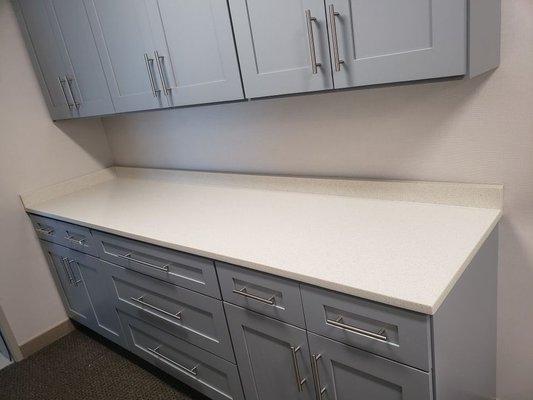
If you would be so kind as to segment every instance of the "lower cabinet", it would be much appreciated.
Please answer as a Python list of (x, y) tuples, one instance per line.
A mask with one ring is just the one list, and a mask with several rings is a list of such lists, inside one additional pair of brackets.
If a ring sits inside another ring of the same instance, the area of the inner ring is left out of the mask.
[(322, 399), (341, 400), (364, 399), (387, 400), (432, 400), (431, 374), (395, 362), (390, 360), (311, 333), (308, 336), (315, 383), (315, 387), (320, 389)]
[(120, 318), (125, 331), (128, 349), (132, 352), (214, 400), (244, 400), (238, 372), (237, 366), (202, 349), (186, 342), (141, 320), (124, 313), (120, 313)]
[(111, 341), (123, 345), (123, 338), (122, 331), (117, 311), (113, 305), (115, 301), (113, 282), (106, 274), (100, 260), (85, 254), (49, 242), (41, 241), (42, 248), (47, 256), (51, 270), (66, 308), (69, 317), (93, 330)]
[(287, 399), (310, 400), (315, 399), (315, 393), (311, 371), (310, 357), (306, 333), (304, 330), (239, 307), (226, 303), (225, 307), (245, 395), (247, 400), (274, 400)]

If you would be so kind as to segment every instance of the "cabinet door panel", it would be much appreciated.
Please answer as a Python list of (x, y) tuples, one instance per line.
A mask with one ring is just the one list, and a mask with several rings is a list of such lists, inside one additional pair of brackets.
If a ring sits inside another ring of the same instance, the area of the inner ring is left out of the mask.
[[(344, 63), (340, 64), (340, 71), (334, 70), (335, 87), (340, 88), (452, 76), (466, 74), (466, 2), (462, 0), (408, 0), (399, 2), (395, 0), (326, 0), (331, 30), (331, 56), (335, 66), (335, 38), (338, 39), (339, 57)], [(333, 16), (329, 13), (331, 4), (339, 15)]]
[(323, 393), (322, 398), (329, 400), (351, 400), (355, 398), (379, 400), (432, 400), (431, 379), (430, 374), (346, 345), (309, 333), (309, 344), (315, 369), (315, 375)]
[(56, 39), (65, 46), (65, 64), (68, 70), (68, 74), (72, 81), (72, 89), (75, 100), (79, 103), (79, 117), (113, 113), (114, 109), (101, 62), (86, 10), (82, 0), (49, 0), (51, 13), (57, 19)]
[[(92, 27), (95, 33), (98, 49), (103, 61), (105, 71), (117, 113), (122, 112), (158, 108), (167, 105), (166, 100), (161, 94), (160, 82), (157, 78), (155, 65), (153, 61), (153, 54), (155, 47), (149, 20), (147, 5), (144, 0), (84, 0), (87, 8)], [(149, 70), (154, 78), (155, 96), (153, 91)], [(149, 55), (152, 62), (146, 63), (145, 54)]]
[(55, 37), (53, 25), (54, 23), (50, 15), (47, 2), (40, 0), (19, 0), (16, 4), (20, 16), (23, 23), (23, 30), (27, 37), (28, 46), (31, 47), (34, 64), (40, 75), (42, 88), (53, 119), (64, 119), (71, 118), (76, 115), (73, 110), (69, 108), (67, 103), (73, 101), (68, 97), (68, 90), (66, 86), (66, 82), (61, 83), (59, 80), (64, 78), (67, 70), (63, 60), (62, 49)]
[[(297, 0), (293, 1), (279, 0), (229, 0), (231, 9), (244, 84), (247, 97), (259, 97), (301, 92), (315, 91), (332, 88), (330, 61), (328, 52), (327, 25), (323, 0)], [(311, 46), (305, 12), (309, 9), (316, 20), (311, 24), (316, 52), (317, 62), (322, 64), (313, 75), (311, 64)]]
[(225, 0), (148, 0), (150, 14), (155, 37), (159, 39), (157, 50), (162, 59), (160, 72), (169, 90), (170, 105), (175, 106), (243, 99), (242, 87), (227, 3)]
[[(251, 400), (269, 400), (288, 399), (309, 400), (314, 399), (315, 395), (311, 373), (307, 340), (305, 331), (295, 327), (224, 302), (238, 366), (240, 371), (246, 399)], [(301, 381), (301, 392), (298, 387), (298, 381)]]
[(70, 250), (61, 246), (47, 242), (41, 241), (41, 245), (49, 262), (52, 273), (68, 314), (72, 318), (86, 326), (90, 327), (94, 326), (94, 314), (86, 287), (77, 267), (70, 263)]

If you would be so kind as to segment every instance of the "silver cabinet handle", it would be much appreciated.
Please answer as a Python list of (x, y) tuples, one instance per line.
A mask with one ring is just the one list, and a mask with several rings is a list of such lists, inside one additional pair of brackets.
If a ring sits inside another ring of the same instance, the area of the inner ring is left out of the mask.
[(311, 10), (307, 9), (305, 13), (307, 25), (308, 37), (310, 53), (312, 72), (314, 74), (318, 74), (318, 67), (321, 67), (321, 63), (317, 63), (317, 59), (315, 41), (314, 37), (313, 22), (317, 22), (317, 19), (311, 15)]
[(67, 76), (65, 79), (67, 83), (68, 88), (71, 95), (72, 100), (73, 98), (75, 108), (79, 110), (80, 106), (81, 106), (81, 102), (77, 101), (75, 95), (74, 96), (74, 91), (72, 86), (73, 80), (73, 78)]
[(318, 361), (321, 359), (322, 355), (320, 354), (317, 355), (313, 354), (311, 360), (314, 379), (314, 381), (316, 392), (316, 398), (317, 400), (321, 400), (323, 395), (326, 391), (326, 387), (321, 388), (320, 373), (319, 375)]
[(46, 229), (41, 227), (37, 227), (36, 230), (39, 233), (49, 236), (53, 236), (54, 230), (55, 229), (51, 228)]
[(299, 347), (290, 346), (291, 350), (292, 360), (295, 376), (296, 381), (298, 389), (299, 392), (303, 392), (303, 386), (306, 382), (308, 378), (301, 378), (301, 375), (299, 365), (297, 358), (297, 354), (301, 349), (300, 345)]
[(125, 259), (131, 262), (135, 262), (148, 267), (168, 273), (170, 268), (170, 264), (167, 264), (161, 267), (144, 261), (138, 260), (133, 258), (131, 253), (128, 253), (124, 255), (108, 252), (102, 242), (102, 247), (105, 254), (114, 257), (118, 258)]
[(384, 341), (388, 341), (387, 335), (384, 335), (386, 329), (380, 329), (377, 333), (369, 331), (349, 325), (345, 324), (343, 321), (343, 317), (339, 316), (336, 320), (326, 319), (327, 324), (349, 331), (353, 333), (367, 337), (376, 340)]
[(68, 234), (63, 238), (75, 244), (83, 246), (86, 246), (85, 243), (87, 240), (86, 238), (80, 239), (79, 240), (75, 239), (72, 235)]
[(68, 266), (68, 258), (64, 257), (61, 258), (61, 263), (63, 267), (65, 274), (66, 274), (70, 285), (73, 285), (73, 280), (71, 276), (70, 269)]
[(58, 77), (59, 84), (60, 86), (68, 107), (71, 111), (75, 106), (70, 101), (68, 97), (64, 85), (67, 83), (64, 78)]
[(72, 274), (74, 287), (75, 286), (78, 286), (82, 281), (81, 279), (77, 280), (74, 272), (71, 265), (72, 263), (76, 263), (78, 266), (79, 269), (79, 265), (78, 261), (74, 260), (69, 260), (67, 263), (68, 266)]
[(179, 313), (174, 314), (159, 308), (151, 304), (144, 301), (144, 295), (138, 298), (130, 297), (131, 300), (143, 306), (144, 306), (161, 313), (177, 320), (180, 321), (182, 320), (182, 311), (177, 312)]
[(340, 15), (337, 11), (336, 13), (334, 4), (329, 4), (329, 15), (331, 31), (333, 49), (335, 66), (335, 71), (339, 72), (341, 69), (341, 64), (344, 64), (344, 60), (340, 60), (339, 48), (339, 44), (338, 40), (337, 31), (336, 18)]
[(165, 356), (158, 351), (162, 347), (158, 345), (155, 349), (147, 348), (147, 350), (156, 356), (168, 362), (181, 370), (185, 371), (185, 372), (194, 376), (198, 375), (199, 364), (195, 366), (192, 368), (188, 368), (184, 366)]
[(167, 80), (164, 67), (164, 63), (165, 57), (160, 55), (158, 51), (155, 51), (155, 58), (157, 61), (158, 69), (159, 71), (160, 77), (165, 95), (167, 95), (171, 94), (172, 89), (168, 87)]
[(145, 61), (149, 79), (151, 85), (152, 91), (154, 97), (158, 97), (161, 91), (161, 90), (157, 88), (155, 78), (153, 74), (153, 67), (154, 59), (149, 57), (147, 53), (145, 53), (144, 56)]
[(249, 293), (248, 292), (246, 287), (243, 287), (243, 288), (239, 290), (235, 289), (234, 288), (233, 293), (241, 296), (255, 300), (262, 303), (267, 304), (272, 306), (275, 305), (275, 296), (273, 296), (268, 299), (263, 298)]

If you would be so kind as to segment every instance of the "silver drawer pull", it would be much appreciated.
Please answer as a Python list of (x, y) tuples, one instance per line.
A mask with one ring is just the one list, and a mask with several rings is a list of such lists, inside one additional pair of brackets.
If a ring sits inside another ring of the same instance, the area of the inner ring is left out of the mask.
[(81, 105), (81, 102), (77, 101), (75, 96), (72, 84), (73, 84), (73, 78), (66, 76), (68, 77), (65, 77), (69, 91), (74, 102), (75, 108), (79, 110)]
[(114, 257), (118, 258), (125, 259), (131, 262), (135, 262), (148, 267), (158, 270), (163, 271), (168, 273), (169, 272), (170, 264), (167, 264), (161, 267), (144, 261), (138, 260), (132, 257), (132, 253), (128, 253), (124, 255), (112, 253), (107, 251), (102, 242), (102, 247), (105, 254)]
[(336, 320), (326, 319), (327, 324), (331, 325), (338, 328), (344, 329), (351, 332), (373, 339), (387, 342), (388, 340), (387, 336), (383, 334), (386, 332), (385, 329), (380, 329), (377, 333), (369, 331), (349, 325), (345, 324), (343, 321), (343, 317), (339, 316)]
[(157, 88), (154, 75), (153, 72), (153, 67), (154, 59), (149, 57), (148, 54), (144, 53), (144, 58), (151, 87), (153, 96), (157, 98), (160, 94), (161, 90)]
[(317, 354), (313, 354), (311, 360), (314, 379), (314, 381), (316, 392), (316, 398), (317, 400), (321, 400), (323, 395), (326, 391), (326, 387), (321, 387), (320, 375), (318, 366), (318, 362), (321, 358), (322, 356), (321, 354), (315, 355)]
[(68, 82), (64, 79), (60, 77), (58, 77), (59, 84), (60, 86), (67, 105), (69, 109), (69, 110), (73, 110), (73, 109), (75, 106), (70, 101), (67, 95), (64, 84), (65, 85)]
[(177, 312), (179, 313), (174, 314), (159, 308), (151, 304), (144, 301), (144, 295), (138, 298), (130, 297), (131, 300), (143, 306), (145, 306), (151, 309), (161, 313), (170, 317), (176, 319), (180, 321), (182, 320), (182, 311)]
[(308, 8), (305, 12), (306, 21), (308, 37), (310, 54), (310, 58), (312, 70), (312, 74), (318, 74), (318, 67), (321, 67), (323, 65), (321, 63), (317, 62), (317, 58), (315, 40), (313, 28), (313, 23), (317, 23), (317, 18), (312, 16), (311, 12)]
[(156, 59), (159, 72), (161, 81), (163, 88), (164, 93), (168, 96), (172, 92), (172, 88), (168, 87), (167, 80), (165, 72), (165, 67), (164, 65), (165, 57), (160, 55), (158, 51), (155, 51), (155, 59)]
[(54, 229), (50, 228), (46, 229), (41, 227), (39, 227), (35, 229), (37, 232), (48, 236), (53, 236), (54, 232)]
[(263, 298), (249, 293), (248, 292), (246, 287), (243, 287), (243, 288), (239, 290), (235, 289), (233, 291), (234, 294), (240, 295), (244, 297), (252, 299), (260, 302), (266, 304), (273, 306), (275, 305), (275, 296), (273, 296), (268, 299)]
[(159, 350), (161, 346), (159, 346), (154, 349), (147, 348), (147, 350), (156, 356), (164, 360), (182, 370), (194, 376), (198, 375), (199, 364), (195, 366), (192, 368), (188, 368), (184, 366), (165, 356), (159, 352)]
[(68, 266), (72, 274), (73, 278), (73, 282), (75, 286), (78, 286), (82, 281), (81, 279), (77, 280), (75, 277), (75, 275), (71, 265), (72, 263), (76, 263), (78, 265), (78, 269), (80, 269), (78, 261), (74, 260), (69, 260), (67, 263)]
[(301, 378), (301, 375), (299, 366), (297, 358), (297, 354), (301, 349), (300, 345), (299, 347), (290, 346), (291, 350), (292, 360), (295, 376), (298, 389), (299, 392), (303, 392), (303, 386), (306, 382), (308, 378)]
[(333, 52), (334, 53), (335, 71), (340, 73), (341, 69), (341, 64), (344, 64), (344, 60), (340, 60), (339, 45), (337, 33), (336, 18), (340, 16), (339, 12), (336, 13), (334, 3), (329, 6), (329, 15), (331, 32)]
[(71, 272), (69, 267), (68, 264), (68, 258), (66, 257), (62, 257), (61, 259), (61, 263), (63, 267), (65, 273), (68, 279), (70, 285), (73, 285), (73, 280), (71, 276)]
[(68, 240), (68, 241), (78, 245), (85, 246), (85, 242), (88, 240), (86, 238), (80, 239), (79, 240), (75, 239), (75, 237), (71, 235), (67, 235), (64, 239)]

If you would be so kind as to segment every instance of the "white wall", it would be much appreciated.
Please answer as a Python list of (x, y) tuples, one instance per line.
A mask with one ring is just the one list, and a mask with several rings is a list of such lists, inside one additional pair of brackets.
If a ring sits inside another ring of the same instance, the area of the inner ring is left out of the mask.
[(100, 169), (112, 164), (111, 154), (100, 120), (90, 120), (55, 124), (51, 121), (22, 39), (12, 7), (7, 0), (0, 0), (0, 228), (0, 304), (19, 345), (65, 320), (66, 315), (32, 228), (20, 202), (18, 194)]
[(499, 394), (504, 400), (531, 400), (533, 396), (533, 347), (528, 335), (533, 331), (533, 146), (533, 2), (529, 0), (503, 0), (503, 66), (493, 74), (470, 81), (458, 81), (373, 89), (166, 111), (109, 118), (103, 121), (118, 165), (298, 174), (494, 183), (506, 184), (505, 216), (501, 232), (501, 271), (499, 289)]

